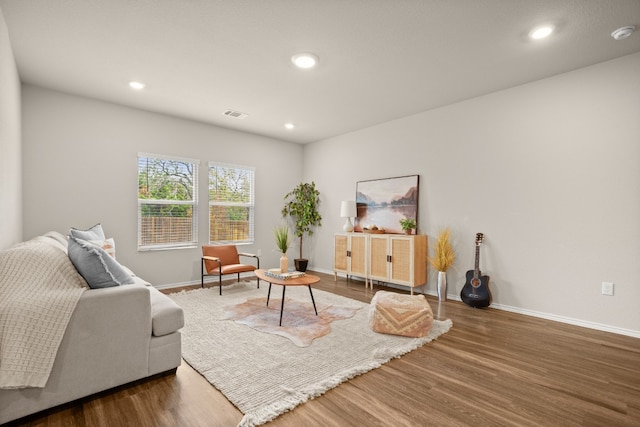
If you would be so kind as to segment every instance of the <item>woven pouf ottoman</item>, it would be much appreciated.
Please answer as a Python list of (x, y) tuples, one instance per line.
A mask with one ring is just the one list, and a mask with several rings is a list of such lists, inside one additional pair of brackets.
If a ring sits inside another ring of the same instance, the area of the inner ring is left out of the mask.
[(371, 328), (374, 332), (412, 337), (425, 337), (430, 331), (433, 319), (433, 314), (429, 303), (424, 295), (413, 295), (399, 294), (392, 292), (382, 291), (378, 291), (372, 299), (368, 319)]

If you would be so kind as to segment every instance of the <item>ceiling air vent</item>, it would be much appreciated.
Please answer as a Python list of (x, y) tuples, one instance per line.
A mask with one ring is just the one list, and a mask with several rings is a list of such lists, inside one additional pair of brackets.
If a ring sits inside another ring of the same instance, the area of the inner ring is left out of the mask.
[(223, 114), (226, 116), (235, 118), (240, 119), (244, 119), (249, 116), (248, 115), (248, 114), (233, 110), (229, 109), (226, 109)]

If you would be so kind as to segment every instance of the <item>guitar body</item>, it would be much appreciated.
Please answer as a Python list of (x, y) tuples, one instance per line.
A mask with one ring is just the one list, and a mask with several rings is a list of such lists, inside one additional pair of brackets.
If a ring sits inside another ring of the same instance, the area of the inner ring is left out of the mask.
[(489, 276), (481, 274), (479, 267), (479, 249), (483, 239), (483, 234), (477, 232), (475, 246), (475, 269), (467, 271), (465, 284), (462, 289), (460, 295), (463, 302), (468, 305), (474, 308), (481, 308), (488, 307), (491, 303), (492, 298), (489, 288)]
[(479, 274), (477, 286), (474, 286), (474, 270), (469, 270), (466, 274), (466, 281), (461, 291), (460, 295), (463, 302), (468, 305), (475, 308), (481, 308), (488, 307), (491, 303), (492, 297), (489, 288), (489, 276), (483, 275), (478, 271)]

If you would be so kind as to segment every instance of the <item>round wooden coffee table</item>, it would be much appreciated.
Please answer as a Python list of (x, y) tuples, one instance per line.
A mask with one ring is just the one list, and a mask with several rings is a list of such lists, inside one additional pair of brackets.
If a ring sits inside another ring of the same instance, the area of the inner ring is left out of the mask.
[(268, 307), (272, 283), (283, 287), (280, 314), (280, 319), (279, 326), (282, 326), (282, 317), (284, 305), (286, 286), (308, 286), (316, 316), (318, 315), (311, 287), (311, 285), (320, 281), (320, 278), (314, 275), (306, 274), (302, 277), (287, 279), (281, 279), (269, 276), (264, 269), (258, 269), (254, 271), (258, 278), (269, 283), (269, 287), (267, 301), (267, 305)]

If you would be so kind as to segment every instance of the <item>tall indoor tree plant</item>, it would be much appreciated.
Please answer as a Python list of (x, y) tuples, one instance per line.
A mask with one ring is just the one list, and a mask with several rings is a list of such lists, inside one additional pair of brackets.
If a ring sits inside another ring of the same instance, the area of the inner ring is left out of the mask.
[(308, 259), (303, 258), (302, 254), (303, 242), (303, 236), (306, 234), (310, 236), (313, 234), (313, 227), (321, 225), (321, 216), (318, 210), (320, 201), (319, 196), (320, 192), (316, 189), (314, 182), (309, 183), (300, 183), (291, 191), (284, 196), (285, 204), (282, 209), (282, 217), (291, 217), (294, 222), (294, 235), (300, 239), (300, 247), (299, 258), (294, 260), (297, 271), (306, 271), (308, 263)]

